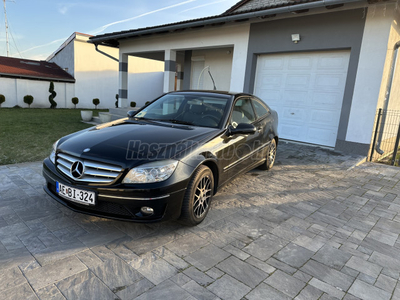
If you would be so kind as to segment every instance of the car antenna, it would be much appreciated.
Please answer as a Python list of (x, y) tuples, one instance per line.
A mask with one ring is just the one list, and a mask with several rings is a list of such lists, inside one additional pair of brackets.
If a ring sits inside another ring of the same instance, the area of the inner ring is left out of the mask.
[(210, 67), (208, 65), (208, 72), (212, 80), (214, 88), (214, 90), (217, 90), (215, 83), (215, 82), (212, 75), (210, 71)]
[(208, 66), (206, 66), (200, 73), (198, 80), (197, 89), (199, 89), (201, 77), (202, 76), (204, 71), (207, 69), (213, 83), (214, 90), (217, 90), (215, 83), (215, 82), (212, 75), (210, 71), (210, 67)]

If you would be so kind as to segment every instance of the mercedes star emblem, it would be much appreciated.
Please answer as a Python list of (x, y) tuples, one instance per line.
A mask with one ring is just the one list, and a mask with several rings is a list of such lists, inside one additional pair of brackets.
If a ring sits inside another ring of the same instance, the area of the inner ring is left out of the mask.
[(87, 148), (83, 150), (84, 153), (88, 152), (92, 149), (89, 148)]
[(75, 161), (72, 165), (70, 170), (71, 174), (73, 177), (78, 179), (82, 177), (84, 174), (84, 168), (85, 170), (84, 164), (80, 161)]

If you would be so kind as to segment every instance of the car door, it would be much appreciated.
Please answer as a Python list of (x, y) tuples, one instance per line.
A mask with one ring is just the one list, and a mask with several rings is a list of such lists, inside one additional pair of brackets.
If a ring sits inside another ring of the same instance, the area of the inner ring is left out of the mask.
[[(224, 141), (227, 145), (223, 151), (223, 170), (227, 177), (231, 178), (250, 166), (255, 163), (252, 159), (253, 152), (258, 145), (259, 145), (258, 140), (260, 136), (260, 132), (257, 131), (253, 134), (237, 134), (230, 136), (225, 136)], [(234, 102), (229, 123), (229, 124), (234, 127), (241, 123), (254, 124), (256, 121), (256, 117), (250, 97), (241, 97)]]

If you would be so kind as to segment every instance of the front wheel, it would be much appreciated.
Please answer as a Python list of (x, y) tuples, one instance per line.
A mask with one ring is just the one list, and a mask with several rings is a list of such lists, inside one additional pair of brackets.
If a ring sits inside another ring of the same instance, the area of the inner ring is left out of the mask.
[(276, 156), (276, 152), (277, 148), (276, 141), (275, 139), (272, 139), (270, 144), (268, 148), (267, 155), (265, 161), (259, 168), (263, 170), (268, 170), (272, 168), (275, 162)]
[(185, 194), (182, 206), (181, 219), (185, 224), (193, 226), (198, 224), (202, 222), (206, 216), (208, 212), (210, 207), (213, 194), (214, 186), (214, 180), (212, 171), (206, 166), (201, 165), (195, 172), (190, 181), (187, 189)]

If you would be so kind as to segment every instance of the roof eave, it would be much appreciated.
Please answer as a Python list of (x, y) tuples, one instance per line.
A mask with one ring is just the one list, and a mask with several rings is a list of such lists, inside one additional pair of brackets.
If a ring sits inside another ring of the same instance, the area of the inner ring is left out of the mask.
[(26, 79), (41, 80), (50, 81), (63, 82), (70, 83), (74, 83), (77, 81), (73, 78), (70, 79), (66, 78), (46, 77), (40, 76), (24, 75), (20, 74), (4, 73), (0, 73), (0, 77), (15, 78)]

